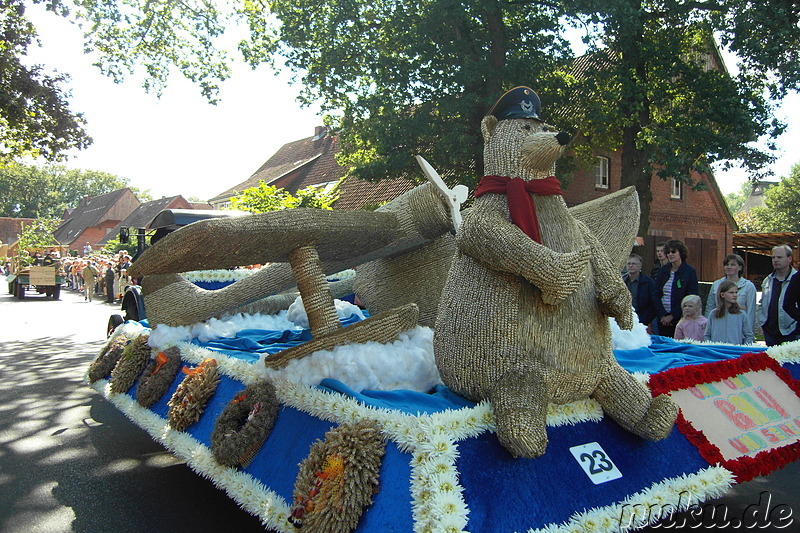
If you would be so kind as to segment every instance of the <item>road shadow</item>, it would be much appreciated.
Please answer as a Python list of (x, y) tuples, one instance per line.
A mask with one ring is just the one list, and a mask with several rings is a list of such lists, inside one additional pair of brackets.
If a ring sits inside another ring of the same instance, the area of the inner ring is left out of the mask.
[(235, 530), (264, 532), (264, 528), (257, 519), (239, 508), (225, 493), (192, 471), (180, 460), (157, 443), (84, 382), (85, 370), (102, 348), (102, 342), (82, 344), (67, 338), (40, 338), (30, 342), (0, 342), (0, 455), (0, 531), (140, 532), (145, 531), (194, 532)]

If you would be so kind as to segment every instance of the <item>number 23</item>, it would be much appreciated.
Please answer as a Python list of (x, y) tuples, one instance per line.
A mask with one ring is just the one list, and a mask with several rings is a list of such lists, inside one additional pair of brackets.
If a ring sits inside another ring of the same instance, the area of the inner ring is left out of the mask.
[(587, 453), (583, 453), (579, 456), (582, 463), (588, 460), (589, 462), (589, 472), (593, 475), (599, 474), (603, 472), (612, 470), (615, 466), (613, 464), (601, 450), (594, 450), (591, 454)]

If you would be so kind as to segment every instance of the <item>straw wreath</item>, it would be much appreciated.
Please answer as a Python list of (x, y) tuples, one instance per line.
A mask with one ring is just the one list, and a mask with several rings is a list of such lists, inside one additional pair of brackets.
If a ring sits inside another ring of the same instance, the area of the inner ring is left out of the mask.
[(366, 507), (372, 503), (372, 495), (377, 492), (382, 458), (385, 452), (385, 443), (376, 421), (366, 420), (361, 422), (344, 424), (327, 432), (324, 442), (318, 440), (312, 445), (309, 456), (301, 463), (294, 490), (294, 505), (289, 520), (297, 527), (320, 533), (334, 533), (354, 531)]
[(246, 467), (264, 443), (272, 428), (279, 409), (279, 405), (273, 384), (267, 380), (261, 380), (250, 385), (234, 397), (218, 417), (211, 435), (211, 449), (217, 461), (224, 466), (234, 467), (239, 465)]
[(110, 384), (110, 391), (116, 393), (123, 393), (129, 390), (146, 365), (150, 357), (151, 349), (148, 344), (149, 334), (142, 334), (131, 341), (125, 348), (117, 363), (111, 373)]
[(206, 359), (198, 366), (192, 369), (183, 368), (183, 372), (187, 375), (181, 383), (169, 401), (168, 421), (173, 430), (184, 431), (199, 419), (207, 402), (214, 393), (220, 379), (216, 359)]
[(173, 381), (178, 371), (181, 361), (180, 350), (177, 346), (173, 346), (157, 354), (156, 358), (152, 359), (142, 374), (138, 382), (136, 394), (138, 403), (144, 407), (150, 407), (160, 400), (169, 388)]
[(103, 348), (95, 360), (90, 365), (88, 371), (88, 378), (90, 383), (93, 383), (108, 376), (114, 368), (119, 360), (126, 346), (131, 342), (131, 338), (123, 335), (119, 335), (108, 342)]

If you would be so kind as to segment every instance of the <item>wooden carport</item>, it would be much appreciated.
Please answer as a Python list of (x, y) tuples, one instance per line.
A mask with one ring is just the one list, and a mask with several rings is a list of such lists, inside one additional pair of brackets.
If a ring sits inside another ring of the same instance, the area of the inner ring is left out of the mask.
[(759, 287), (762, 279), (772, 271), (770, 256), (773, 248), (783, 244), (787, 244), (792, 247), (795, 266), (800, 258), (800, 233), (784, 232), (780, 233), (733, 233), (733, 252), (739, 254), (745, 259), (747, 278), (754, 282)]

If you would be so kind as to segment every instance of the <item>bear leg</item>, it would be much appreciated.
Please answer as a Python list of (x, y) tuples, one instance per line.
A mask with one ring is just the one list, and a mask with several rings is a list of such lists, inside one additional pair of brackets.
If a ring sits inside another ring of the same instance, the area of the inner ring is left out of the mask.
[(646, 387), (641, 384), (630, 374), (618, 365), (614, 365), (601, 381), (592, 395), (600, 404), (603, 410), (607, 414), (625, 429), (639, 436), (649, 440), (660, 440), (668, 436), (675, 422), (678, 412), (678, 408), (668, 395), (662, 395), (652, 398)]
[(539, 372), (514, 370), (504, 373), (496, 383), (489, 396), (494, 409), (498, 441), (514, 456), (530, 458), (541, 456), (545, 451), (547, 445), (546, 420), (548, 401), (547, 387), (543, 376)]

